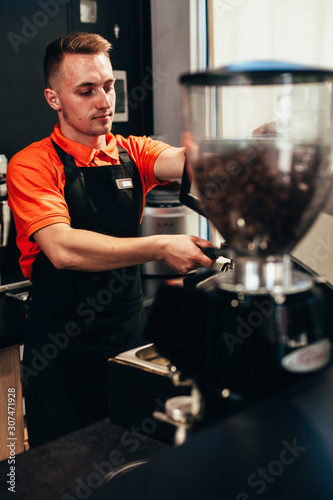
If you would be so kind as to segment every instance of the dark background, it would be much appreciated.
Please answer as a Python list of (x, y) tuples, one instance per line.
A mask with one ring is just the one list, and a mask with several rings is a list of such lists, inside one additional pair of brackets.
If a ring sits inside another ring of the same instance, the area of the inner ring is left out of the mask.
[[(112, 43), (111, 59), (114, 70), (127, 70), (127, 79), (129, 107), (129, 121), (125, 123), (114, 123), (112, 132), (126, 136), (131, 135), (153, 135), (152, 82), (150, 0), (97, 0), (97, 24), (80, 23), (80, 0), (0, 0), (0, 59), (2, 68), (0, 82), (1, 123), (0, 128), (1, 134), (0, 153), (6, 155), (9, 160), (17, 152), (31, 143), (50, 135), (57, 120), (57, 114), (49, 108), (44, 97), (43, 60), (45, 46), (51, 41), (64, 34), (78, 31), (97, 32)], [(12, 222), (8, 246), (0, 249), (1, 277), (1, 284), (22, 279), (18, 264), (19, 253), (15, 245), (16, 231)], [(118, 40), (115, 36), (114, 27), (117, 23), (120, 29)]]

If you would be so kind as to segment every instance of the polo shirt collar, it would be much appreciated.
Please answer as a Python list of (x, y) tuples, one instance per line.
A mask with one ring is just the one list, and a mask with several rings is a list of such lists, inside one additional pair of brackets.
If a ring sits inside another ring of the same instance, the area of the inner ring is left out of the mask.
[(71, 140), (62, 135), (59, 125), (58, 123), (52, 132), (51, 137), (64, 151), (74, 157), (75, 160), (78, 166), (87, 166), (93, 163), (94, 158), (102, 151), (106, 157), (110, 159), (110, 163), (113, 164), (117, 162), (119, 158), (118, 150), (116, 146), (116, 140), (113, 134), (111, 133), (106, 134), (106, 140), (107, 144), (105, 148), (98, 150)]

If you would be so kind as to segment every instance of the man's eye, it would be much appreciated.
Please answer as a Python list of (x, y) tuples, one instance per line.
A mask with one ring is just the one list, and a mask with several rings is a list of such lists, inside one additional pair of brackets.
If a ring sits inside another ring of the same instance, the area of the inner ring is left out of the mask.
[(92, 92), (90, 89), (89, 91), (81, 92), (81, 95), (86, 96), (93, 94), (92, 93)]
[(108, 93), (113, 93), (115, 89), (114, 85), (113, 85), (111, 86), (110, 86), (106, 88), (105, 87), (105, 92)]

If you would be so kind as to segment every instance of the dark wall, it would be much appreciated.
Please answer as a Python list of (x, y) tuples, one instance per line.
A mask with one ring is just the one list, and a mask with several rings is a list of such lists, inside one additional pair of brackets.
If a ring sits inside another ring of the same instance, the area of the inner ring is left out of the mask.
[[(127, 136), (131, 134), (136, 135), (153, 135), (152, 88), (151, 26), (150, 9), (150, 0), (98, 0), (98, 24), (81, 24), (79, 13), (80, 0), (72, 0), (72, 6), (70, 14), (71, 31), (81, 31), (98, 32), (112, 43), (111, 57), (112, 65), (115, 70), (125, 70), (127, 75), (129, 110), (129, 121), (125, 123), (114, 123), (112, 132)], [(120, 28), (119, 37), (116, 38), (114, 28), (116, 24)]]
[[(1, 152), (5, 154), (8, 159), (25, 146), (48, 135), (56, 122), (56, 117), (46, 104), (43, 94), (44, 85), (43, 81), (42, 64), (44, 49), (47, 42), (67, 32), (67, 7), (55, 2), (59, 12), (52, 16), (46, 14), (36, 1), (26, 0), (2, 0), (0, 6), (0, 57), (2, 68), (2, 77), (0, 81), (1, 97), (1, 139), (0, 144)], [(36, 23), (40, 25), (46, 25), (37, 28)]]
[[(57, 114), (48, 107), (43, 94), (44, 86), (42, 64), (45, 47), (52, 40), (64, 34), (76, 31), (98, 32), (112, 43), (111, 59), (114, 70), (127, 70), (129, 109), (129, 121), (125, 123), (115, 123), (111, 132), (125, 135), (149, 135), (153, 134), (150, 4), (150, 0), (97, 0), (97, 24), (80, 23), (80, 0), (0, 0), (0, 57), (1, 65), (0, 94), (1, 98), (0, 153), (5, 154), (8, 159), (24, 147), (49, 135), (57, 121)], [(17, 263), (19, 255), (15, 243), (15, 229), (11, 226), (9, 246), (0, 250), (1, 274), (1, 282), (15, 281), (22, 278)], [(115, 38), (114, 25), (120, 26), (119, 38)]]

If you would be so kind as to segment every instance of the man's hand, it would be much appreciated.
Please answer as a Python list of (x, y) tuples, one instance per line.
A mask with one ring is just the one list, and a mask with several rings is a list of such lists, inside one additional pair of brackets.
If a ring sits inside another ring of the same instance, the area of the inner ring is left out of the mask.
[(161, 255), (167, 264), (181, 274), (185, 274), (200, 267), (211, 267), (215, 261), (206, 256), (201, 250), (200, 247), (205, 248), (212, 247), (211, 243), (204, 239), (195, 236), (181, 235), (159, 235), (162, 254)]
[(254, 136), (261, 135), (275, 135), (276, 133), (276, 123), (275, 121), (271, 121), (271, 122), (263, 124), (252, 132), (253, 137)]

